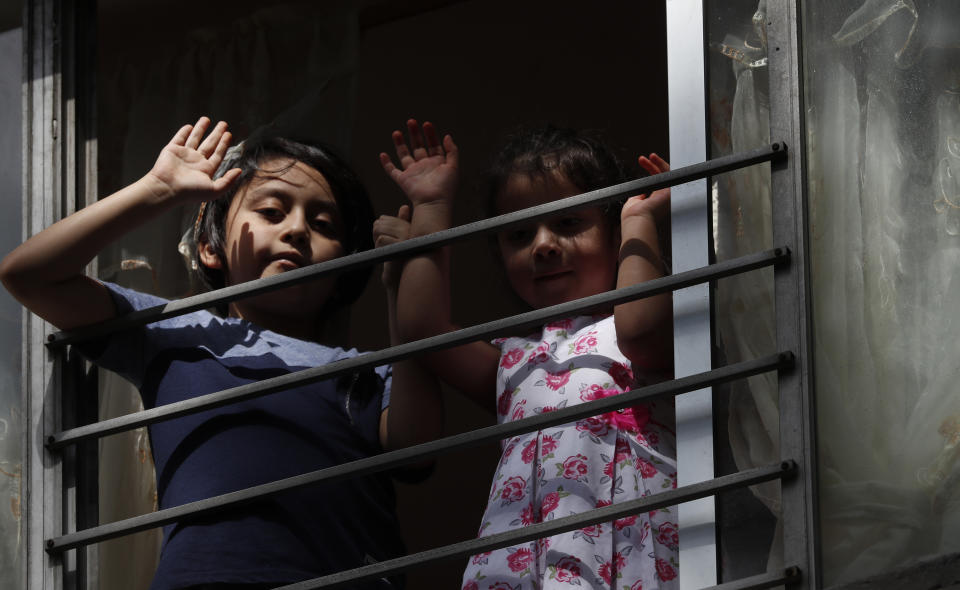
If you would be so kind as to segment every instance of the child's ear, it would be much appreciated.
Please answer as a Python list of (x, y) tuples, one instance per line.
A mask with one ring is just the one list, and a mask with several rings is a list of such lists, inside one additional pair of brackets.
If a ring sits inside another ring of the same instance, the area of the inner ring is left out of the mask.
[(223, 265), (219, 255), (217, 254), (208, 241), (200, 241), (197, 248), (201, 264), (207, 268), (216, 269), (222, 269)]

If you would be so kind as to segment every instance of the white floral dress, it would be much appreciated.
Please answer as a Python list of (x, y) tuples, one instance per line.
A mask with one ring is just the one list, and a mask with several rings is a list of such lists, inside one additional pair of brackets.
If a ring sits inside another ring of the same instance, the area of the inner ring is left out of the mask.
[[(503, 440), (503, 453), (495, 474), (479, 535), (484, 536), (646, 496), (675, 486), (676, 472), (673, 404), (659, 401)], [(677, 588), (678, 540), (675, 508), (645, 513), (470, 557), (463, 581), (463, 590), (514, 590), (572, 588), (647, 590)], [(548, 323), (540, 334), (496, 340), (501, 349), (497, 396), (498, 421), (502, 423), (616, 394), (653, 381), (634, 374), (617, 346), (613, 316), (584, 316)]]

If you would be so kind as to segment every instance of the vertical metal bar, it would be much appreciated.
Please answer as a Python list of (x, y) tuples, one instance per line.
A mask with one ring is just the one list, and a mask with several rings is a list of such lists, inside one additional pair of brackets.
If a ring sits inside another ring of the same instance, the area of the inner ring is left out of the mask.
[[(85, 23), (93, 22), (93, 1), (29, 0), (25, 3), (24, 76), (24, 192), (24, 237), (33, 235), (84, 204), (87, 182), (80, 162), (87, 162), (85, 137), (78, 137), (78, 120), (88, 120), (87, 84), (78, 82), (89, 75), (93, 61)], [(53, 455), (43, 446), (47, 437), (67, 424), (75, 424), (80, 416), (82, 399), (79, 394), (83, 368), (80, 360), (64, 363), (63, 351), (51, 353), (44, 343), (52, 328), (34, 315), (24, 312), (23, 332), (24, 406), (28, 428), (26, 477), (27, 517), (26, 536), (27, 587), (32, 590), (86, 589), (88, 551), (53, 557), (44, 550), (44, 539), (77, 529), (78, 508), (90, 506), (90, 491), (79, 487), (91, 478), (85, 477), (89, 462), (78, 461), (97, 454), (82, 446), (63, 456)], [(79, 52), (82, 37), (86, 46)]]
[[(667, 40), (670, 141), (670, 158), (672, 166), (682, 166), (707, 159), (706, 81), (704, 31), (704, 8), (702, 0), (667, 0)], [(688, 485), (714, 477), (712, 389), (708, 388), (676, 397), (678, 485)], [(684, 590), (714, 585), (718, 581), (715, 498), (705, 498), (679, 506), (680, 550), (680, 588)], [(712, 364), (711, 343), (711, 287), (707, 284), (674, 292), (674, 361), (676, 378), (711, 369)], [(677, 272), (707, 265), (710, 261), (709, 230), (710, 226), (707, 179), (673, 187), (671, 202), (673, 271)]]
[(788, 245), (792, 252), (792, 263), (775, 270), (775, 295), (778, 349), (796, 351), (798, 361), (793, 370), (779, 372), (780, 435), (781, 457), (797, 460), (799, 467), (797, 478), (782, 482), (783, 556), (801, 569), (801, 576), (789, 587), (818, 588), (821, 584), (818, 560), (818, 534), (815, 420), (812, 377), (811, 332), (807, 235), (807, 204), (805, 180), (806, 145), (803, 112), (803, 80), (799, 0), (778, 0), (767, 4), (767, 22), (770, 92), (770, 136), (787, 140), (790, 158), (772, 165), (773, 237), (776, 243)]
[[(59, 369), (44, 344), (49, 325), (24, 310), (23, 321), (23, 406), (28, 427), (24, 473), (27, 500), (25, 536), (27, 568), (27, 587), (31, 590), (60, 590), (63, 586), (63, 559), (48, 554), (43, 547), (44, 539), (63, 530), (61, 507), (62, 497), (62, 476), (59, 458), (49, 453), (42, 444), (46, 436), (60, 427), (59, 402)], [(33, 235), (60, 217), (62, 199), (62, 141), (58, 130), (61, 96), (58, 29), (59, 5), (58, 0), (28, 0), (25, 5), (24, 24), (24, 172), (23, 185), (24, 237)]]

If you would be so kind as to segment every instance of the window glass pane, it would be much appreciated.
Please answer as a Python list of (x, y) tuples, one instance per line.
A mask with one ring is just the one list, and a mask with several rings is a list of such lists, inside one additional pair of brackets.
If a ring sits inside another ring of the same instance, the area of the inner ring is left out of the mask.
[[(759, 148), (769, 143), (767, 52), (763, 13), (756, 0), (707, 2), (710, 136), (712, 158)], [(779, 462), (777, 387), (776, 373), (766, 373), (717, 388), (719, 396), (716, 405), (718, 474)], [(717, 281), (714, 296), (714, 318), (720, 365), (748, 360), (775, 353), (775, 323), (773, 301), (773, 270), (768, 268)], [(712, 178), (713, 249), (718, 262), (772, 248), (769, 164), (761, 164)], [(778, 563), (779, 554), (770, 550), (775, 544), (776, 511), (779, 505), (779, 483), (772, 482), (719, 496), (722, 579), (728, 581), (759, 573)]]
[(954, 2), (886, 2), (849, 0), (804, 2), (804, 59), (807, 101), (809, 202), (817, 408), (819, 425), (822, 546), (825, 584), (833, 584), (889, 570), (923, 557), (960, 550), (960, 497), (957, 444), (960, 439), (960, 400), (957, 375), (960, 261), (960, 59), (957, 40), (960, 29), (960, 5)]
[[(0, 588), (21, 588), (24, 584), (22, 499), (24, 490), (22, 477), (24, 421), (22, 417), (21, 380), (21, 327), (22, 307), (4, 290), (0, 288), (0, 564)], [(22, 48), (22, 33), (20, 28), (0, 33), (0, 159), (4, 164), (0, 169), (0, 193), (3, 199), (3, 213), (0, 217), (0, 256), (4, 256), (21, 242), (22, 148), (21, 142), (22, 98), (21, 88)]]

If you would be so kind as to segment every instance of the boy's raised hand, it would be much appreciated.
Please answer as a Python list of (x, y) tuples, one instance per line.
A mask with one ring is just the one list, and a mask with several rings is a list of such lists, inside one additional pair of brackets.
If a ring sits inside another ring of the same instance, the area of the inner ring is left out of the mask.
[(240, 169), (232, 169), (217, 180), (212, 178), (223, 159), (232, 137), (227, 130), (227, 124), (221, 120), (205, 139), (204, 136), (211, 122), (208, 117), (201, 117), (196, 124), (183, 126), (163, 149), (148, 176), (154, 180), (156, 196), (162, 198), (182, 198), (186, 200), (208, 200), (217, 197), (230, 186), (240, 173)]
[(392, 133), (392, 137), (399, 165), (395, 165), (389, 155), (381, 153), (379, 157), (385, 171), (408, 197), (415, 206), (435, 201), (453, 199), (458, 179), (458, 149), (450, 135), (443, 136), (442, 143), (433, 124), (425, 121), (422, 127), (415, 119), (408, 119), (407, 124), (409, 144), (405, 141), (403, 133), (397, 129)]
[[(670, 211), (670, 188), (655, 190), (651, 195), (642, 194), (632, 197), (625, 202), (621, 211), (621, 222), (633, 216), (650, 215), (658, 225), (664, 220)], [(637, 159), (641, 167), (651, 175), (655, 175), (670, 170), (669, 163), (656, 154), (652, 153), (648, 156), (641, 156)]]

